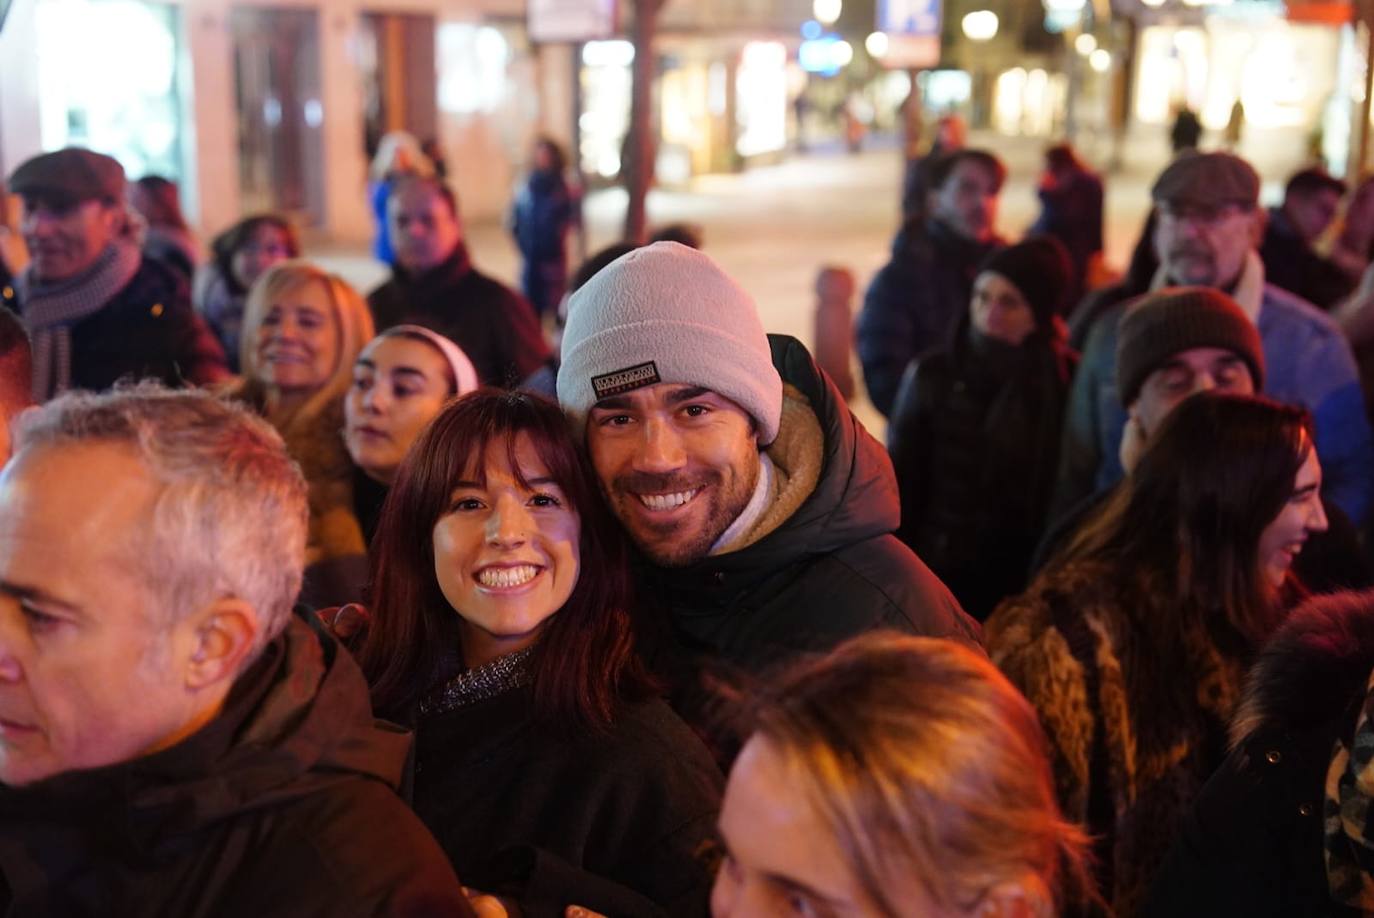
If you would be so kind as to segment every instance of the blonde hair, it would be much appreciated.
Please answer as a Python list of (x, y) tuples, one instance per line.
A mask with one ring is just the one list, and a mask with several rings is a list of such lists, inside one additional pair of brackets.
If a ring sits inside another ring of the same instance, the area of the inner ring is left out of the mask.
[(1061, 817), (1043, 735), (1032, 706), (984, 656), (951, 641), (878, 633), (851, 640), (824, 658), (797, 664), (755, 698), (748, 720), (755, 733), (792, 766), (812, 804), (831, 830), (860, 888), (883, 915), (900, 915), (901, 890), (915, 883), (926, 897), (946, 910), (971, 911), (999, 885), (1018, 883), (1038, 915), (1056, 915), (1066, 900), (1095, 896), (1085, 863), (1087, 838), (1080, 828)]
[[(381, 181), (396, 172), (428, 178), (435, 176), (434, 164), (423, 151), (422, 145), (413, 135), (403, 131), (394, 131), (386, 134), (380, 140), (377, 151), (370, 166), (369, 175), (375, 181)], [(402, 156), (408, 159), (408, 164), (403, 168), (397, 167), (397, 159)]]
[(285, 295), (313, 283), (324, 285), (340, 334), (338, 361), (327, 381), (305, 403), (292, 419), (292, 425), (310, 420), (340, 404), (352, 383), (353, 366), (364, 345), (374, 337), (374, 323), (366, 302), (356, 290), (339, 276), (325, 271), (307, 261), (294, 259), (278, 263), (263, 273), (250, 289), (245, 305), (240, 344), (240, 365), (250, 391), (265, 388), (258, 378), (257, 339), (260, 328), (273, 302)]

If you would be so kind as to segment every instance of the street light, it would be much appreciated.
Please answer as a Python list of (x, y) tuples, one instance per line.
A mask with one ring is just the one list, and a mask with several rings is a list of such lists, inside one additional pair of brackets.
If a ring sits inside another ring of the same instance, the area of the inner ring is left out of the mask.
[(966, 37), (972, 41), (977, 42), (987, 41), (995, 37), (998, 31), (999, 21), (996, 13), (990, 10), (977, 10), (964, 16), (962, 22), (962, 30)]
[(1097, 48), (1097, 41), (1093, 35), (1089, 33), (1081, 33), (1074, 41), (1074, 46), (1077, 52), (1083, 56), (1090, 56)]
[(813, 14), (815, 19), (825, 25), (833, 25), (838, 19), (842, 10), (842, 0), (813, 0)]
[(1108, 71), (1112, 64), (1112, 59), (1111, 55), (1107, 50), (1099, 48), (1091, 53), (1089, 57), (1089, 64), (1093, 70), (1099, 73), (1104, 73)]
[(877, 59), (883, 58), (888, 52), (890, 43), (889, 38), (885, 32), (877, 31), (868, 35), (865, 41), (865, 49), (872, 58)]

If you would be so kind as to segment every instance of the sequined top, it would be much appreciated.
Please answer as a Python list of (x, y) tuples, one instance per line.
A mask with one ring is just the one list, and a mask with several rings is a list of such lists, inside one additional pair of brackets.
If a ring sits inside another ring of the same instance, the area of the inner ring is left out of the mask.
[(499, 657), (473, 669), (463, 671), (425, 696), (420, 702), (419, 713), (423, 717), (450, 712), (529, 684), (531, 677), (529, 663), (533, 649), (533, 645)]

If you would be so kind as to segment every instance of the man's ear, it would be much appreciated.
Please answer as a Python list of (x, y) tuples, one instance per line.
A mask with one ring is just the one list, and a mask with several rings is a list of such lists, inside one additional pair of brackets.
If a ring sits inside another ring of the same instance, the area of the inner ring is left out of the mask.
[(237, 676), (242, 665), (252, 648), (262, 625), (255, 608), (246, 601), (235, 598), (221, 598), (210, 603), (194, 615), (190, 623), (192, 651), (187, 663), (186, 680), (188, 688), (200, 689), (209, 687), (226, 680), (231, 681)]

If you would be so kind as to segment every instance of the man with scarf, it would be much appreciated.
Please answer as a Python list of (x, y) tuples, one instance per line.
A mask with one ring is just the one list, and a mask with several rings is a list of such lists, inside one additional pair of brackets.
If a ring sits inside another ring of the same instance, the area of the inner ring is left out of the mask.
[(1263, 393), (1277, 400), (1306, 407), (1315, 416), (1317, 448), (1325, 474), (1324, 493), (1358, 525), (1366, 517), (1374, 491), (1374, 449), (1355, 362), (1346, 339), (1331, 319), (1311, 304), (1268, 283), (1257, 249), (1265, 216), (1258, 206), (1260, 179), (1249, 163), (1229, 153), (1186, 154), (1168, 165), (1151, 191), (1158, 217), (1153, 241), (1161, 264), (1148, 283), (1128, 281), (1092, 294), (1080, 309), (1095, 315), (1070, 394), (1052, 516), (1062, 515), (1089, 496), (1114, 484), (1124, 475), (1119, 452), (1128, 417), (1118, 393), (1117, 343), (1119, 322), (1130, 301), (1143, 294), (1174, 286), (1203, 286), (1225, 291), (1259, 332), (1267, 368)]
[(34, 396), (39, 402), (70, 388), (103, 390), (122, 378), (155, 378), (169, 384), (208, 384), (228, 377), (224, 354), (210, 331), (192, 309), (187, 284), (171, 270), (142, 256), (135, 225), (125, 208), (125, 171), (114, 158), (79, 148), (67, 148), (24, 161), (9, 178), (10, 190), (23, 200), (21, 231), (33, 259), (12, 283), (15, 305), (33, 337)]

